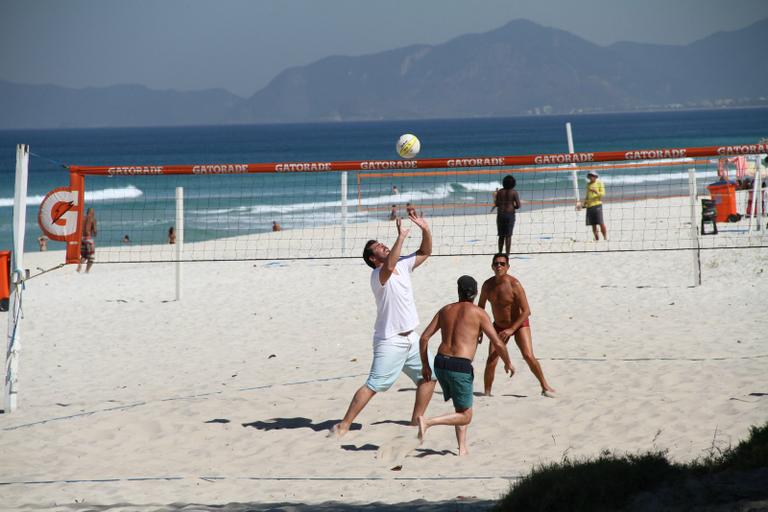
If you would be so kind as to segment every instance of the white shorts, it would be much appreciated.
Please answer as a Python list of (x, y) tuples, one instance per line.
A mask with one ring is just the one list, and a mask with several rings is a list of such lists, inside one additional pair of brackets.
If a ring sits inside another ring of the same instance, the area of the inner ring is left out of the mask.
[[(372, 390), (378, 392), (386, 391), (392, 386), (402, 371), (417, 385), (422, 381), (422, 366), (419, 348), (419, 338), (414, 330), (407, 336), (396, 335), (385, 339), (374, 339), (373, 346), (374, 353), (373, 360), (369, 376), (365, 385)], [(428, 349), (428, 360), (431, 368), (433, 368), (433, 356)]]

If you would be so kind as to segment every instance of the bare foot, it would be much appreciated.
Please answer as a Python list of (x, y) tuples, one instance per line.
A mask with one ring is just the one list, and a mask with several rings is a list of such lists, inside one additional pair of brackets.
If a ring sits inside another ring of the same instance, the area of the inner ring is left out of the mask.
[(465, 456), (469, 454), (468, 449), (465, 447), (460, 447), (459, 450), (459, 456)]
[(329, 438), (335, 438), (339, 439), (343, 437), (348, 431), (348, 429), (342, 429), (340, 425), (342, 424), (340, 423), (333, 425), (330, 430), (327, 436)]
[(485, 391), (484, 394), (484, 396), (489, 397), (493, 396), (492, 395), (490, 391)]
[(418, 420), (418, 438), (421, 445), (424, 441), (424, 437), (427, 429), (426, 421), (423, 416), (419, 416), (417, 420)]
[(541, 395), (545, 397), (552, 398), (556, 398), (557, 396), (555, 392), (555, 390), (550, 388), (551, 389), (546, 389), (542, 390)]

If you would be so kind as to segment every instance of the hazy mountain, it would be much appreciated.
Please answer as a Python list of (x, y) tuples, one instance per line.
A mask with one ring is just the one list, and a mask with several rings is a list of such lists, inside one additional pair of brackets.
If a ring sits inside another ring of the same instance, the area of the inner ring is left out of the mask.
[(675, 105), (710, 106), (737, 101), (758, 104), (760, 97), (768, 97), (768, 70), (764, 64), (763, 50), (768, 47), (768, 18), (740, 31), (716, 34), (686, 46), (619, 43), (606, 47), (596, 45), (565, 31), (544, 27), (525, 20), (517, 20), (491, 32), (461, 36), (444, 44), (433, 46), (413, 46), (361, 57), (331, 57), (306, 66), (288, 69), (248, 100), (241, 114), (243, 120), (276, 121), (504, 116), (531, 113), (558, 113), (662, 108)]
[(375, 54), (353, 57), (334, 56), (284, 71), (247, 100), (220, 89), (191, 92), (159, 91), (137, 86), (74, 89), (52, 86), (33, 86), (0, 82), (0, 128), (99, 126), (134, 126), (430, 118), (507, 116), (529, 114), (768, 104), (768, 73), (762, 53), (768, 46), (768, 18), (739, 31), (718, 33), (685, 46), (622, 43), (602, 47), (564, 31), (545, 27), (520, 19), (487, 33), (463, 35), (440, 45), (415, 45)]

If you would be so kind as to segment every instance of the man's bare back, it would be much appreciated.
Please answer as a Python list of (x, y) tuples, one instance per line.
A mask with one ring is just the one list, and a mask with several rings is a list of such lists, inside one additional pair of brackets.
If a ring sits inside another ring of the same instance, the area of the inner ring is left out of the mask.
[(495, 205), (498, 209), (498, 213), (511, 213), (520, 208), (520, 202), (518, 192), (512, 189), (502, 189), (497, 191), (495, 198)]
[(460, 357), (473, 360), (478, 346), (477, 340), (482, 329), (489, 338), (496, 335), (487, 314), (480, 308), (469, 302), (457, 302), (443, 307), (437, 314), (437, 328), (441, 330), (442, 342), (438, 349), (438, 353), (454, 357)]

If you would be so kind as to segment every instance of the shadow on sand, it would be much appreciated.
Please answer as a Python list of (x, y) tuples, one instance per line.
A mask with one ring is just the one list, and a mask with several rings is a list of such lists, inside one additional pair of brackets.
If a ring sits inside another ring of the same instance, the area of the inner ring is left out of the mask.
[[(249, 427), (265, 431), (287, 429), (294, 429), (307, 428), (316, 432), (327, 431), (334, 425), (340, 422), (342, 419), (334, 420), (328, 420), (318, 423), (314, 423), (310, 418), (296, 417), (290, 418), (275, 418), (265, 421), (256, 421), (242, 424), (243, 427)], [(362, 425), (357, 423), (352, 423), (350, 430), (362, 430)]]

